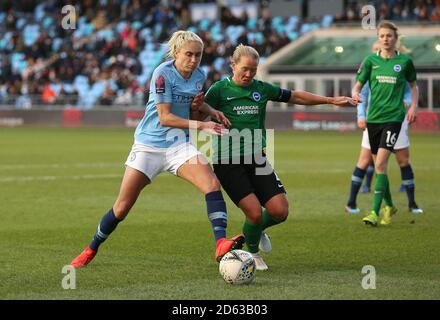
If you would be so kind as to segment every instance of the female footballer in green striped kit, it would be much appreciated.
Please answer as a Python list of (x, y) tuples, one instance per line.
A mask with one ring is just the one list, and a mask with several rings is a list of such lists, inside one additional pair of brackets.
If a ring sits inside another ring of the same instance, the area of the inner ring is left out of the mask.
[[(269, 253), (272, 248), (271, 243), (265, 229), (281, 223), (287, 219), (289, 210), (286, 192), (282, 183), (266, 158), (264, 150), (266, 146), (265, 128), (266, 106), (268, 101), (274, 101), (305, 105), (332, 104), (341, 106), (354, 105), (353, 99), (346, 97), (326, 97), (299, 90), (283, 89), (273, 84), (255, 79), (259, 62), (259, 53), (252, 47), (239, 44), (231, 57), (232, 76), (228, 77), (213, 84), (207, 92), (204, 101), (211, 107), (224, 113), (231, 123), (229, 134), (213, 140), (214, 160), (214, 171), (223, 188), (237, 207), (241, 209), (246, 216), (243, 228), (243, 232), (248, 251), (252, 254), (255, 261), (257, 271), (269, 269), (259, 252)], [(237, 144), (233, 143), (235, 137), (245, 134), (247, 132), (252, 134), (249, 142), (241, 138)]]
[[(358, 71), (355, 85), (352, 90), (352, 96), (356, 101), (360, 101), (360, 92), (364, 84), (368, 81), (371, 89), (369, 112), (366, 120), (371, 151), (375, 163), (376, 179), (374, 190), (372, 212), (362, 219), (367, 225), (377, 226), (379, 215), (383, 216), (379, 224), (389, 225), (393, 214), (397, 213), (397, 208), (393, 205), (387, 172), (389, 156), (394, 149), (405, 115), (404, 94), (407, 81), (411, 88), (411, 104), (406, 115), (409, 123), (415, 122), (418, 99), (418, 88), (416, 82), (416, 72), (412, 61), (410, 57), (396, 50), (396, 45), (399, 36), (397, 27), (390, 21), (382, 21), (378, 27), (378, 38), (381, 48), (377, 53), (371, 54), (365, 58)], [(386, 205), (381, 209), (382, 199)]]

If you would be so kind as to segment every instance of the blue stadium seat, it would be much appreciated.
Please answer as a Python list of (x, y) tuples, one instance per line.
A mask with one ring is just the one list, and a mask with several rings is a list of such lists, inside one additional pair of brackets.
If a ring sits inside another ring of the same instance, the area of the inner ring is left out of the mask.
[(331, 15), (326, 15), (322, 18), (321, 25), (323, 28), (327, 28), (330, 27), (333, 21), (333, 16)]
[(249, 18), (246, 24), (246, 27), (249, 29), (255, 29), (257, 26), (257, 19), (255, 18)]

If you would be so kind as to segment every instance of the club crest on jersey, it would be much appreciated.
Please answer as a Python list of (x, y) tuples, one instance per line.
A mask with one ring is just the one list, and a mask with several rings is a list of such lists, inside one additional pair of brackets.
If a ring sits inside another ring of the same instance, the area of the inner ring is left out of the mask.
[(261, 100), (261, 96), (259, 92), (253, 92), (252, 95), (253, 99), (257, 102)]
[(196, 89), (199, 91), (201, 91), (203, 87), (203, 84), (199, 82), (197, 82), (196, 85)]
[(397, 65), (394, 65), (393, 70), (396, 72), (400, 72), (401, 70), (401, 66), (399, 64), (395, 64)]
[(156, 93), (165, 93), (165, 80), (163, 76), (159, 74), (155, 81), (155, 89)]

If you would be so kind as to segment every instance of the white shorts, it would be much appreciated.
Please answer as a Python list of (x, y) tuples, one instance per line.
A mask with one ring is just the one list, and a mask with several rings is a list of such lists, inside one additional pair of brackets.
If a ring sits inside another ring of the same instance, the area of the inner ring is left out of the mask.
[(125, 165), (140, 171), (146, 175), (151, 181), (159, 174), (166, 171), (176, 175), (180, 166), (190, 159), (198, 155), (203, 156), (195, 147), (193, 144), (189, 142), (181, 144), (175, 147), (167, 148), (158, 148), (135, 142), (125, 164)]
[[(408, 132), (408, 121), (405, 115), (405, 118), (402, 124), (400, 132), (397, 140), (394, 146), (394, 150), (399, 150), (407, 148), (410, 146)], [(362, 147), (370, 150), (371, 149), (369, 141), (368, 132), (366, 128), (363, 132), (362, 142), (361, 145)]]

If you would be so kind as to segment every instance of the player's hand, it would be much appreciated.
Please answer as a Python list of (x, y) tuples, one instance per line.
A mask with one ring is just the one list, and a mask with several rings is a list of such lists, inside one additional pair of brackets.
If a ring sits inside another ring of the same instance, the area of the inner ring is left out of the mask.
[(356, 105), (361, 102), (362, 102), (362, 99), (360, 93), (353, 93), (352, 95), (352, 99), (355, 103), (355, 105)]
[(408, 123), (410, 123), (410, 124), (414, 122), (415, 122), (416, 118), (416, 113), (415, 106), (411, 106), (408, 110), (407, 115)]
[(334, 97), (330, 99), (330, 103), (339, 106), (353, 106), (357, 105), (357, 103), (355, 99), (348, 97), (344, 96), (340, 96), (338, 97)]
[(216, 135), (224, 135), (228, 133), (229, 131), (221, 124), (212, 121), (208, 121), (206, 122), (201, 122), (200, 125), (200, 129), (205, 132)]
[(216, 110), (211, 116), (216, 119), (227, 127), (229, 128), (232, 125), (228, 118), (225, 116), (223, 112)]
[(358, 119), (357, 122), (358, 127), (363, 130), (367, 129), (366, 128), (366, 123), (365, 119)]
[(198, 110), (202, 105), (204, 102), (204, 94), (203, 92), (199, 92), (194, 98), (191, 104), (191, 110), (194, 111), (198, 111)]

